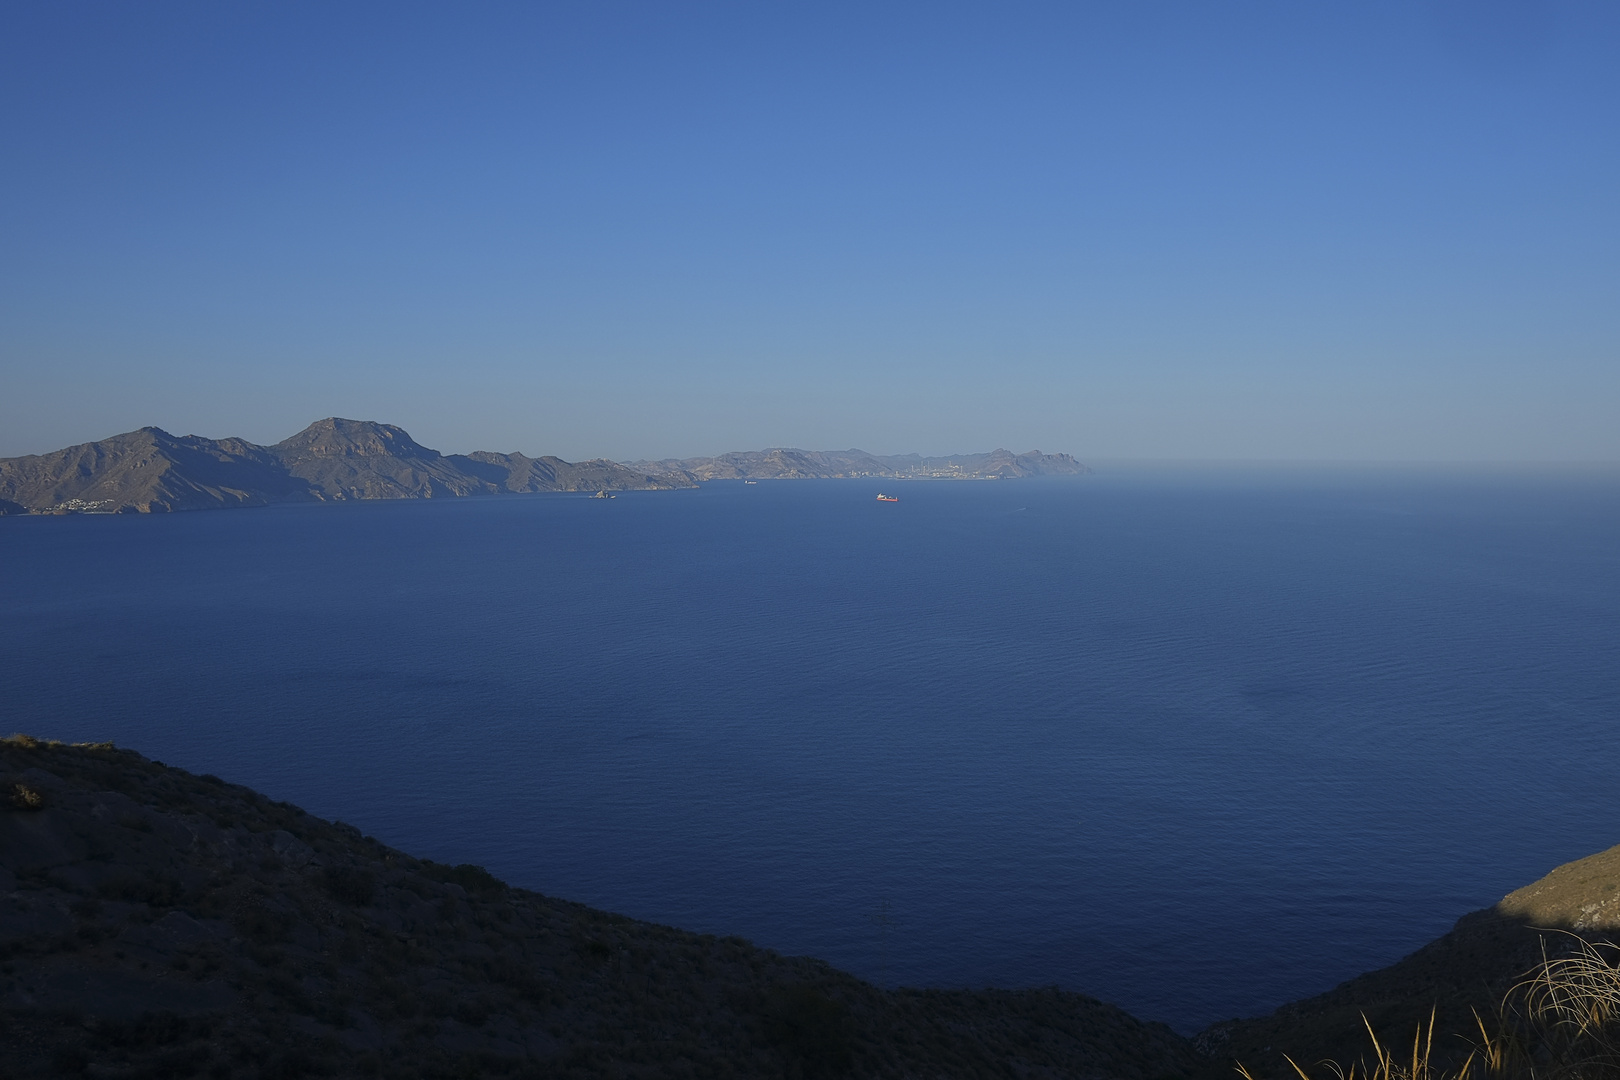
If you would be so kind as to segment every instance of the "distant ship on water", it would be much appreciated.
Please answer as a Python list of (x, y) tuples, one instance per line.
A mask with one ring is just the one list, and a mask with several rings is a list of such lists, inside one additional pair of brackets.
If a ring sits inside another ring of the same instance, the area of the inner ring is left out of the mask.
[(898, 502), (900, 497), (886, 495), (880, 492), (876, 497), (877, 501), (890, 502)]

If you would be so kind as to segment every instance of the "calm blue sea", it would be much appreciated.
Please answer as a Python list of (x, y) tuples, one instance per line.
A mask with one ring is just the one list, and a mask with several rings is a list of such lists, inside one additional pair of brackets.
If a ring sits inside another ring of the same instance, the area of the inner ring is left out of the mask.
[(1120, 469), (1085, 478), (987, 483), (839, 481), (711, 484), (689, 492), (306, 506), (168, 516), (0, 519), (0, 726), (68, 740), (110, 739), (164, 761), (248, 784), (426, 857), (481, 863), (510, 882), (636, 916), (819, 957), (885, 985), (1069, 987), (1185, 1029), (1271, 1008), (1397, 958), (1552, 866), (1620, 842), (1620, 478), (1615, 473)]

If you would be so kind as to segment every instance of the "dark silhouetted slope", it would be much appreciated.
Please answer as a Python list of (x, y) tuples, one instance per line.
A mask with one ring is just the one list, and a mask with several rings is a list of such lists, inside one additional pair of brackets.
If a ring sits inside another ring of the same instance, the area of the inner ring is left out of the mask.
[(1091, 998), (1054, 991), (882, 991), (812, 959), (783, 957), (736, 938), (719, 939), (644, 923), (504, 885), (480, 869), (423, 861), (239, 786), (173, 769), (107, 745), (67, 747), (19, 737), (0, 741), (0, 1068), (6, 1077), (88, 1074), (98, 1076), (687, 1077), (1115, 1077), (1132, 1080), (1194, 1075), (1206, 1065), (1184, 1039)]

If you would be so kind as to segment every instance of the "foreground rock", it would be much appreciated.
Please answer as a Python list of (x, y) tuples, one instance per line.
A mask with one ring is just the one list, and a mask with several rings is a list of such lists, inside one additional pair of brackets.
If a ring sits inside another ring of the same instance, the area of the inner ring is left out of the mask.
[(143, 513), (265, 505), (276, 502), (447, 497), (586, 490), (665, 490), (692, 485), (681, 478), (655, 478), (609, 461), (567, 462), (555, 457), (531, 459), (519, 454), (445, 455), (416, 443), (401, 427), (373, 422), (328, 418), (273, 446), (263, 447), (238, 439), (211, 440), (197, 436), (178, 437), (153, 427), (42, 455), (0, 459), (0, 512), (71, 513)]
[(1258, 1077), (1296, 1077), (1284, 1054), (1305, 1066), (1328, 1059), (1347, 1065), (1369, 1053), (1368, 1024), (1385, 1046), (1410, 1047), (1415, 1030), (1434, 1017), (1434, 1064), (1454, 1063), (1466, 1055), (1479, 1034), (1475, 1013), (1489, 1021), (1506, 994), (1545, 959), (1574, 952), (1578, 937), (1597, 942), (1614, 939), (1620, 928), (1620, 846), (1556, 868), (1543, 878), (1512, 893), (1491, 908), (1463, 916), (1451, 931), (1388, 968), (1361, 975), (1322, 995), (1285, 1005), (1270, 1016), (1214, 1025), (1194, 1041), (1214, 1058), (1242, 1062)]
[(782, 957), (736, 938), (717, 939), (644, 923), (506, 886), (478, 868), (423, 861), (244, 788), (156, 763), (108, 745), (70, 747), (15, 736), (0, 747), (0, 1075), (283, 1077), (305, 1076), (1108, 1077), (1142, 1080), (1195, 1075), (1207, 1066), (1184, 1039), (1091, 998), (1050, 990), (1013, 992), (882, 991), (811, 959)]

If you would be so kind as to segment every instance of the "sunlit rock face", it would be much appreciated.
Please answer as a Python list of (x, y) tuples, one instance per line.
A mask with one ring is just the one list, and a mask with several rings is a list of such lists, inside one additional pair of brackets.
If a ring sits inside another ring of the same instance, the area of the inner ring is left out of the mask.
[(1433, 1021), (1438, 1063), (1453, 1063), (1452, 1054), (1465, 1054), (1478, 1030), (1476, 1015), (1491, 1017), (1504, 995), (1547, 959), (1575, 954), (1582, 939), (1599, 943), (1611, 940), (1620, 924), (1620, 850), (1620, 846), (1557, 867), (1538, 880), (1512, 892), (1493, 907), (1462, 916), (1452, 930), (1389, 967), (1358, 976), (1321, 995), (1285, 1005), (1270, 1016), (1216, 1024), (1195, 1039), (1206, 1051), (1243, 1061), (1259, 1079), (1295, 1075), (1282, 1054), (1301, 1060), (1354, 1060), (1364, 1053), (1369, 1023), (1386, 1046), (1410, 1041), (1414, 1030)]
[(1501, 914), (1537, 927), (1560, 928), (1581, 932), (1612, 930), (1620, 925), (1620, 845), (1605, 851), (1559, 866), (1542, 878), (1509, 894), (1494, 909)]

